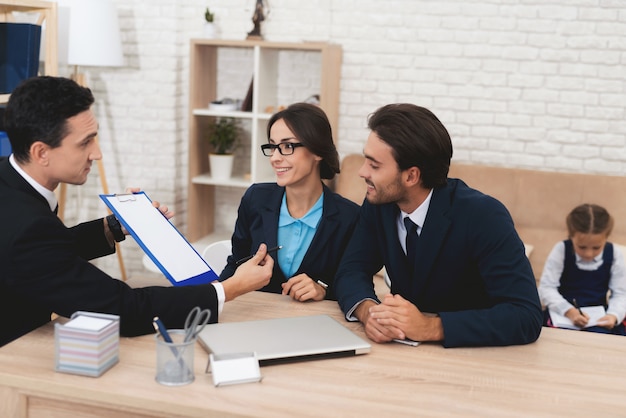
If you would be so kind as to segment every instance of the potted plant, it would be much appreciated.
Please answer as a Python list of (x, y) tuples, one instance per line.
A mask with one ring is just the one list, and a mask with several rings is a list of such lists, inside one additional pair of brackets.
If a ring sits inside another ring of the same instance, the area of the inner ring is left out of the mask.
[(207, 38), (211, 39), (215, 38), (214, 13), (210, 12), (209, 8), (207, 7), (204, 14), (205, 18), (204, 29), (204, 37)]
[(233, 152), (238, 142), (240, 131), (239, 121), (231, 117), (221, 117), (214, 120), (209, 129), (208, 134), (208, 141), (211, 145), (213, 150), (209, 155), (209, 160), (211, 172), (211, 176), (215, 179), (222, 180), (230, 178), (232, 172), (233, 160), (234, 159)]

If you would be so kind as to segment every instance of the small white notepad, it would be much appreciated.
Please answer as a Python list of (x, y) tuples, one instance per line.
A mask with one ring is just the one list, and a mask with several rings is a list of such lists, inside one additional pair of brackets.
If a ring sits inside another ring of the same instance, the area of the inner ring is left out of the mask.
[(113, 322), (112, 320), (81, 315), (65, 323), (65, 327), (93, 331), (99, 331), (107, 326)]

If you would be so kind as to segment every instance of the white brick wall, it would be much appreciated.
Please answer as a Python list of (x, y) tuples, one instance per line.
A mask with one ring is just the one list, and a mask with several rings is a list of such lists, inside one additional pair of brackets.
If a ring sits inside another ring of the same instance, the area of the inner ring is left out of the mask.
[[(449, 129), (455, 148), (454, 161), (548, 170), (626, 175), (626, 11), (624, 0), (487, 0), (483, 1), (425, 0), (270, 0), (272, 9), (262, 27), (266, 39), (276, 41), (322, 40), (342, 44), (344, 54), (341, 83), (339, 130), (336, 134), (341, 155), (361, 152), (366, 135), (366, 116), (384, 103), (408, 101), (430, 108)], [(116, 0), (122, 27), (126, 66), (118, 69), (88, 69), (90, 84), (95, 91), (108, 184), (114, 193), (129, 185), (142, 186), (151, 196), (172, 205), (177, 212), (176, 225), (185, 228), (187, 105), (188, 77), (188, 39), (202, 34), (203, 13), (207, 4), (213, 10), (221, 38), (243, 39), (252, 27), (251, 18), (255, 0)], [(72, 217), (83, 220), (102, 214), (104, 209), (93, 197), (100, 190), (95, 169), (92, 180), (78, 192), (73, 187), (70, 196)], [(242, 191), (226, 189), (218, 199), (218, 224), (228, 231)], [(133, 243), (124, 243), (125, 262), (131, 273), (140, 270), (140, 252)], [(100, 265), (119, 278), (114, 256)]]

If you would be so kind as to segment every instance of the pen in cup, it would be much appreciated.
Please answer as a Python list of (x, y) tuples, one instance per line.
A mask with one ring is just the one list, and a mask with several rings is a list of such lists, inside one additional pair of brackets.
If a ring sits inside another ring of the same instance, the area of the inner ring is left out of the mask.
[(154, 317), (153, 320), (153, 325), (156, 331), (161, 334), (165, 342), (170, 343), (172, 343), (172, 340), (167, 330), (162, 322), (158, 317)]
[[(153, 326), (157, 332), (162, 336), (164, 341), (169, 344), (173, 343), (173, 341), (162, 321), (157, 317), (153, 317)], [(170, 349), (173, 355), (178, 359), (180, 354), (176, 347), (171, 346)]]
[[(183, 358), (185, 347), (184, 347), (179, 351), (175, 346), (169, 346), (170, 350), (176, 361), (180, 366), (182, 370), (189, 374), (193, 374), (193, 370), (190, 369), (186, 364)], [(158, 317), (153, 317), (153, 326), (157, 332), (161, 335), (164, 341), (169, 344), (173, 344), (173, 341), (169, 333), (163, 323)]]
[[(236, 260), (236, 265), (239, 265), (251, 259), (255, 255), (252, 255), (245, 257), (237, 261)], [(280, 250), (282, 247), (283, 246), (277, 246), (267, 250), (267, 253)]]

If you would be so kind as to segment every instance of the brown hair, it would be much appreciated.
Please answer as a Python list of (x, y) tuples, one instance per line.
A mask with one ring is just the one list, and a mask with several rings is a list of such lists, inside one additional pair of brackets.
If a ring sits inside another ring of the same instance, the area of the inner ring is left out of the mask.
[(428, 109), (410, 103), (399, 103), (383, 106), (370, 115), (368, 121), (368, 128), (392, 148), (392, 153), (401, 171), (414, 166), (420, 168), (422, 185), (426, 188), (434, 188), (446, 185), (453, 149), (449, 133), (439, 119)]
[(269, 141), (271, 128), (278, 120), (283, 119), (288, 128), (292, 131), (300, 142), (312, 153), (322, 158), (320, 165), (320, 175), (321, 179), (332, 179), (340, 170), (339, 156), (333, 140), (331, 125), (326, 115), (322, 109), (315, 105), (306, 103), (296, 103), (289, 106), (285, 109), (274, 114), (270, 119), (267, 126), (267, 137)]
[(604, 234), (608, 237), (612, 231), (614, 223), (613, 219), (606, 209), (598, 205), (592, 204), (583, 204), (576, 207), (567, 215), (566, 223), (570, 239), (575, 233), (592, 234)]

